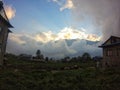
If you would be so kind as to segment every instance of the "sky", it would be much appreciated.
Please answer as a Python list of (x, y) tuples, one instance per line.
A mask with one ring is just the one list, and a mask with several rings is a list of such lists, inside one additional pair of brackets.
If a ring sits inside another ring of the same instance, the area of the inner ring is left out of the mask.
[[(11, 24), (15, 27), (10, 29), (13, 33), (9, 34), (8, 42), (7, 47), (7, 52), (13, 53), (15, 54), (19, 54), (23, 53), (35, 55), (37, 49), (40, 49), (44, 56), (52, 57), (57, 58), (62, 58), (68, 56), (74, 56), (81, 55), (86, 52), (90, 53), (92, 56), (101, 55), (102, 51), (97, 47), (112, 35), (116, 36), (120, 36), (120, 0), (33, 0), (3, 0), (6, 13), (9, 19)], [(98, 41), (100, 42), (91, 45), (87, 43), (87, 39), (88, 40), (92, 42)], [(70, 45), (68, 45), (68, 41), (65, 40), (69, 40)]]

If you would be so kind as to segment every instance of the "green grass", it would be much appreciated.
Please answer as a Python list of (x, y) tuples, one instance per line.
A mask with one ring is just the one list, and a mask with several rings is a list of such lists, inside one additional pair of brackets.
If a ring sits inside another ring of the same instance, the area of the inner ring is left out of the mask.
[[(29, 61), (17, 60), (13, 58), (10, 58), (7, 62), (7, 66), (4, 66), (6, 67), (0, 69), (0, 90), (120, 90), (120, 70), (117, 68), (109, 68), (105, 70), (97, 69), (93, 66), (95, 66), (95, 64), (93, 61), (89, 61), (85, 63), (77, 62), (61, 63), (63, 62), (37, 62)], [(74, 66), (72, 65), (77, 65), (81, 68), (78, 69), (64, 70), (62, 68), (66, 67)]]

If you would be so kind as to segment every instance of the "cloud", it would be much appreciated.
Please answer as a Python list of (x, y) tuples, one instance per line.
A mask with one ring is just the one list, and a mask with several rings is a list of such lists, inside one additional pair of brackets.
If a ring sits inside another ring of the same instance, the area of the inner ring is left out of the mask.
[(21, 40), (21, 37), (24, 35), (18, 34), (13, 34), (11, 35), (10, 35), (9, 39), (14, 41), (15, 42), (19, 44), (24, 44), (27, 43), (23, 40)]
[(35, 40), (38, 41), (45, 42), (43, 43), (48, 42), (54, 40), (56, 40), (54, 39), (58, 36), (51, 31), (47, 31), (49, 32), (43, 32), (37, 33), (34, 37)]
[(83, 39), (93, 41), (100, 41), (100, 36), (95, 35), (93, 34), (89, 34), (86, 32), (84, 32), (88, 30), (82, 29), (84, 28), (78, 29), (70, 27), (66, 27), (62, 29), (57, 35), (58, 37), (57, 36), (56, 40), (63, 39)]
[(45, 43), (43, 47), (42, 48), (42, 52), (43, 50), (44, 54), (48, 55), (49, 57), (62, 58), (66, 56), (68, 56), (77, 52), (73, 49), (70, 49), (67, 45), (65, 41), (66, 40), (60, 40), (58, 41), (52, 41)]
[(56, 39), (86, 39), (87, 35), (83, 30), (81, 27), (81, 30), (76, 29), (71, 27), (66, 27), (62, 29), (58, 34), (58, 38)]
[(96, 31), (97, 30), (101, 29), (101, 31), (103, 34), (103, 39), (105, 39), (105, 40), (112, 35), (120, 36), (120, 30), (119, 32), (120, 28), (120, 0), (72, 0), (75, 7), (76, 8), (72, 9), (73, 11), (72, 13), (75, 20), (76, 21), (78, 22), (76, 23), (84, 22), (86, 20), (92, 20), (92, 23), (90, 23), (96, 27)]
[(74, 7), (73, 1), (71, 0), (65, 0), (65, 2), (62, 0), (50, 0), (56, 3), (60, 6), (60, 11), (62, 11), (66, 9), (73, 9)]
[(53, 33), (52, 31), (40, 32), (39, 32), (35, 34), (29, 35), (31, 34), (24, 34), (24, 32), (20, 34), (11, 34), (9, 38), (15, 41), (16, 42), (20, 43), (18, 44), (23, 44), (26, 42), (24, 41), (23, 41), (22, 37), (27, 37), (36, 41), (37, 42), (39, 42), (46, 43), (50, 41), (54, 41), (68, 39), (83, 39), (91, 41), (100, 41), (101, 37), (102, 36), (98, 36), (94, 34), (89, 34), (84, 31), (88, 31), (82, 28), (81, 29), (77, 29), (70, 27), (66, 27), (62, 29), (57, 33)]
[(33, 55), (38, 48), (39, 50), (39, 45), (42, 45), (42, 42), (36, 42), (38, 41), (34, 40), (34, 37), (32, 35), (20, 33), (18, 34), (13, 33), (9, 34), (7, 49), (7, 51), (18, 55), (18, 54), (22, 53), (31, 54)]
[[(85, 52), (89, 52), (92, 56), (96, 55), (100, 55), (100, 49), (98, 49), (98, 43), (93, 45), (91, 43), (90, 46), (87, 42), (87, 39), (89, 35), (93, 35), (91, 34), (87, 34), (83, 31), (82, 31), (68, 27), (67, 27), (63, 29), (58, 33), (56, 34), (51, 31), (45, 32), (41, 32), (34, 34), (26, 34), (22, 33), (17, 34), (13, 33), (10, 34), (8, 39), (7, 52), (13, 53), (18, 55), (19, 54), (24, 53), (34, 55), (39, 48), (44, 55), (45, 56), (58, 58), (62, 58), (66, 56), (77, 56), (81, 55)], [(94, 38), (98, 38), (99, 37), (95, 37), (93, 34)], [(91, 37), (90, 39), (92, 40)]]
[(61, 0), (51, 0), (61, 6), (63, 4), (59, 1)]
[(101, 49), (97, 47), (102, 43), (100, 42), (96, 43), (92, 45), (88, 44), (86, 40), (78, 40), (74, 42), (73, 43), (70, 47), (70, 48), (75, 50), (77, 53), (74, 54), (78, 56), (81, 55), (86, 52), (90, 53), (92, 56), (97, 56), (101, 55)]
[(46, 43), (50, 41), (54, 41), (64, 39), (83, 39), (93, 41), (100, 41), (101, 37), (96, 35), (87, 33), (85, 32), (86, 30), (82, 28), (81, 29), (77, 29), (70, 27), (66, 27), (62, 29), (61, 28), (60, 32), (56, 33), (51, 32), (53, 31), (42, 32), (36, 33), (37, 34), (30, 36), (33, 37), (34, 40), (38, 42), (40, 41), (41, 42)]
[(9, 19), (11, 19), (15, 17), (16, 10), (11, 6), (9, 5), (5, 5), (5, 11), (8, 18)]
[(41, 51), (44, 55), (45, 56), (54, 57), (58, 58), (65, 57), (67, 55), (75, 53), (75, 51), (71, 49), (68, 48), (66, 42), (65, 44), (65, 40), (59, 40), (58, 42), (56, 41), (50, 41), (46, 43), (40, 42), (39, 40), (39, 42), (35, 40), (30, 36), (22, 34), (21, 35), (19, 34), (13, 35), (15, 34), (10, 34), (8, 41), (7, 50), (7, 52), (9, 52), (19, 55), (17, 54), (23, 53), (30, 54), (34, 55), (36, 53), (37, 49), (40, 49)]
[(89, 34), (87, 37), (87, 40), (94, 41), (100, 41), (101, 39), (101, 35), (99, 38), (97, 35), (93, 34)]
[(72, 0), (66, 0), (65, 6), (64, 4), (60, 9), (60, 11), (63, 11), (65, 9), (73, 9), (74, 8), (74, 4), (73, 4)]

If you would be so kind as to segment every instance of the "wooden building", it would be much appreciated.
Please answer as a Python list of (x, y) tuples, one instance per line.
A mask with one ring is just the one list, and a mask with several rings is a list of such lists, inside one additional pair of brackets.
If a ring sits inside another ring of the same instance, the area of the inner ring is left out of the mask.
[(112, 66), (119, 66), (120, 64), (120, 37), (112, 36), (106, 41), (104, 42), (106, 43), (104, 43), (100, 46), (99, 47), (103, 48), (103, 57), (102, 64), (103, 62), (103, 67)]
[(7, 17), (3, 6), (3, 2), (1, 0), (0, 2), (0, 65), (3, 65), (4, 56), (6, 51), (6, 48), (7, 40), (9, 32), (12, 32), (8, 29), (10, 28), (14, 28), (13, 27), (10, 23)]

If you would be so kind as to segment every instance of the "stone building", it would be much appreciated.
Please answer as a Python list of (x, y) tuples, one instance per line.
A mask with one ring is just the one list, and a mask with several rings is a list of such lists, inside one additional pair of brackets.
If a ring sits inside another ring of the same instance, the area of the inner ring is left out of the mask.
[(112, 36), (106, 41), (104, 42), (106, 43), (104, 43), (100, 46), (99, 47), (103, 48), (103, 57), (102, 64), (103, 62), (103, 67), (110, 66), (119, 66), (120, 64), (120, 37)]
[(1, 0), (0, 2), (0, 65), (3, 65), (4, 56), (6, 51), (6, 48), (7, 40), (9, 32), (12, 32), (8, 29), (10, 28), (14, 28), (13, 27), (10, 23), (7, 17), (3, 6), (3, 2)]

